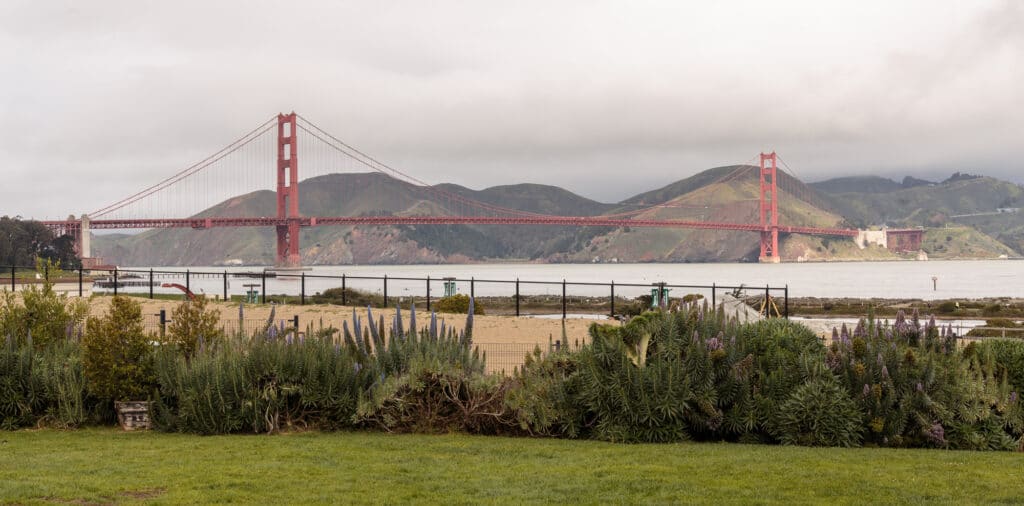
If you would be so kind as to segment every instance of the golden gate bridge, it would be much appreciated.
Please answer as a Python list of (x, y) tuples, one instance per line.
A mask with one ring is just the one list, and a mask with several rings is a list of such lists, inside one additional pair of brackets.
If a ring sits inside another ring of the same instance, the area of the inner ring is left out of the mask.
[[(75, 239), (76, 250), (84, 260), (91, 256), (90, 230), (174, 228), (208, 229), (220, 227), (273, 227), (276, 231), (276, 264), (281, 267), (298, 267), (301, 263), (299, 236), (303, 228), (325, 226), (448, 225), (520, 225), (628, 227), (653, 227), (710, 230), (743, 231), (759, 234), (761, 262), (779, 262), (779, 234), (803, 234), (824, 236), (857, 237), (857, 229), (796, 226), (779, 223), (779, 158), (775, 152), (761, 153), (759, 166), (739, 168), (756, 170), (759, 178), (758, 223), (733, 223), (696, 220), (643, 218), (645, 211), (673, 205), (657, 204), (621, 213), (592, 216), (560, 216), (514, 209), (475, 200), (443, 187), (432, 185), (386, 164), (344, 142), (300, 115), (292, 113), (277, 115), (207, 158), (151, 186), (78, 218), (42, 222), (58, 235), (72, 235)], [(307, 178), (339, 172), (348, 167), (365, 168), (411, 184), (422, 195), (416, 211), (400, 215), (344, 216), (305, 216), (299, 213), (300, 137), (302, 141), (303, 174)], [(276, 213), (271, 216), (240, 216), (232, 207), (232, 200), (242, 193), (276, 187)], [(735, 178), (736, 171), (721, 179)]]

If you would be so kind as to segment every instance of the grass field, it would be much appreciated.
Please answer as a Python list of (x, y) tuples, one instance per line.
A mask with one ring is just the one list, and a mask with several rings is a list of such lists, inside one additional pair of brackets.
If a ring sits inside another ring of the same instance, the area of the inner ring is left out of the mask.
[(0, 433), (0, 501), (7, 503), (264, 503), (578, 503), (591, 504), (614, 503), (1024, 503), (1024, 454), (929, 450), (830, 449), (728, 444), (624, 445), (595, 442), (451, 435), (435, 436), (364, 433), (305, 433), (274, 436), (224, 436), (204, 437), (147, 432), (127, 433), (112, 429), (91, 429), (68, 432), (45, 430)]

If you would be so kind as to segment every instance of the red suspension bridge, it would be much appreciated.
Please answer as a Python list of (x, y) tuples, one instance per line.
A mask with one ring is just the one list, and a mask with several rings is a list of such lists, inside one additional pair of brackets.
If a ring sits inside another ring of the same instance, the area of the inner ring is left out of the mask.
[[(622, 213), (593, 216), (558, 216), (513, 209), (478, 201), (439, 186), (434, 186), (387, 165), (342, 141), (303, 117), (293, 112), (278, 115), (207, 158), (149, 187), (81, 217), (43, 223), (58, 234), (75, 236), (77, 252), (84, 258), (90, 257), (90, 230), (172, 228), (210, 229), (216, 227), (274, 227), (276, 231), (276, 261), (279, 266), (292, 267), (301, 265), (299, 238), (301, 228), (318, 226), (441, 225), (537, 225), (627, 227), (655, 227), (753, 232), (760, 236), (760, 261), (779, 262), (779, 235), (789, 233), (846, 237), (856, 237), (859, 231), (854, 229), (791, 226), (779, 223), (778, 205), (779, 199), (778, 158), (775, 152), (760, 155), (759, 167), (740, 167), (744, 169), (758, 169), (760, 183), (758, 201), (758, 223), (727, 223), (698, 220), (652, 219), (642, 217), (646, 211), (660, 207), (674, 207), (669, 204), (654, 205)], [(412, 184), (421, 194), (417, 212), (400, 215), (348, 216), (302, 216), (299, 211), (299, 168), (300, 138), (303, 146), (303, 173), (306, 178), (360, 168), (366, 168)], [(276, 216), (231, 216), (230, 206), (217, 205), (243, 193), (276, 187)]]

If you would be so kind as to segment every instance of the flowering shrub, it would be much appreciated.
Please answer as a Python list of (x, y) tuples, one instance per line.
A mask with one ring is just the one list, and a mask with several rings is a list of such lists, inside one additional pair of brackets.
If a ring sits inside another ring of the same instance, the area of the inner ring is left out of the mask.
[(826, 364), (842, 381), (861, 410), (866, 442), (886, 446), (923, 446), (970, 449), (1012, 449), (1018, 445), (1022, 427), (1019, 403), (1011, 398), (1010, 388), (995, 376), (992, 361), (973, 352), (960, 352), (951, 329), (940, 329), (932, 319), (922, 324), (916, 314), (910, 320), (900, 311), (892, 325), (863, 319), (851, 333), (845, 327), (837, 335), (827, 353)]

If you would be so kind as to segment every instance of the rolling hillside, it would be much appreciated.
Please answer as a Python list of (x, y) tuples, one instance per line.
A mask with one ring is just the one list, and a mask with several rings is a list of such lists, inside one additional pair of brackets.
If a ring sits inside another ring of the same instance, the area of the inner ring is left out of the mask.
[[(672, 262), (755, 261), (759, 251), (757, 233), (632, 227), (482, 226), (315, 227), (302, 230), (301, 245), (303, 264), (389, 264), (500, 261), (581, 262)], [(1024, 200), (1020, 186), (990, 178), (959, 175), (939, 184), (908, 178), (902, 183), (875, 177), (842, 178), (808, 185), (780, 172), (780, 222), (790, 225), (824, 227), (892, 226), (967, 227), (966, 231), (941, 235), (929, 233), (924, 250), (934, 257), (988, 257), (1019, 254), (1024, 246), (1024, 213), (998, 213), (997, 208), (1014, 207)], [(599, 203), (557, 187), (532, 184), (509, 185), (475, 190), (452, 184), (437, 185), (442, 191), (490, 204), (537, 213), (576, 216), (617, 215), (630, 212), (634, 218), (747, 223), (758, 222), (758, 168), (751, 166), (717, 167), (615, 204)], [(234, 261), (256, 266), (274, 263), (274, 231), (269, 228), (226, 228), (200, 231), (177, 229), (152, 230), (139, 234), (98, 236), (94, 242), (95, 252), (109, 262), (124, 265), (218, 265)], [(301, 182), (300, 213), (311, 216), (459, 214), (458, 200), (429, 198), (422, 189), (375, 173), (326, 175)], [(862, 249), (845, 239), (794, 235), (782, 237), (779, 249), (785, 261), (890, 259), (899, 257), (882, 248)], [(198, 216), (273, 216), (276, 212), (274, 192), (262, 191), (234, 197), (203, 212)]]

